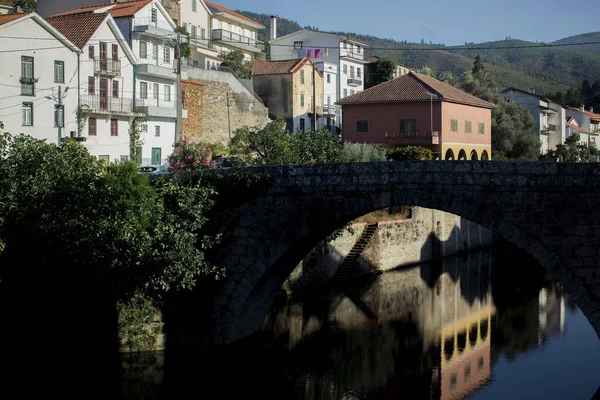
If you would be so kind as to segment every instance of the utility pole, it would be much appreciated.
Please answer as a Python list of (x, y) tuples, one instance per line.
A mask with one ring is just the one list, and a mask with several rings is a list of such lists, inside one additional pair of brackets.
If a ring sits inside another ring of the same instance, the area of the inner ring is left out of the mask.
[(176, 124), (175, 141), (176, 143), (182, 140), (182, 131), (183, 133), (182, 124), (182, 105), (183, 99), (182, 99), (181, 76), (181, 56), (182, 58), (181, 50), (180, 35), (178, 31), (177, 33), (176, 43), (178, 56), (177, 59), (177, 78), (176, 82), (177, 110), (177, 117)]
[(227, 98), (226, 103), (227, 107), (228, 125), (228, 132), (229, 140), (231, 140), (231, 134), (230, 115), (230, 109), (229, 96), (229, 92), (227, 92)]
[(311, 61), (312, 73), (313, 94), (313, 131), (314, 133), (317, 129), (317, 120), (316, 105), (317, 101), (316, 94), (316, 84), (315, 69), (316, 69), (313, 63)]

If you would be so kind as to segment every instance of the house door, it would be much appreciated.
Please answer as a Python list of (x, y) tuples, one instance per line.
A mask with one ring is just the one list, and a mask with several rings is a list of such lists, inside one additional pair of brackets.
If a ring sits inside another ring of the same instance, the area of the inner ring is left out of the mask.
[(153, 147), (152, 149), (151, 162), (152, 165), (160, 165), (161, 163), (161, 148), (157, 148)]
[(103, 42), (100, 42), (100, 70), (103, 71), (107, 71), (107, 43)]
[(104, 110), (108, 109), (108, 79), (102, 78), (100, 80), (100, 107), (103, 111)]

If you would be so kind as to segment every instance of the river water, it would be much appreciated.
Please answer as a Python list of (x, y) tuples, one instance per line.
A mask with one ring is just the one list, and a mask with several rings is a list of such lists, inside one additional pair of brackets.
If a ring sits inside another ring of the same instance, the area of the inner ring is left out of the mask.
[(253, 398), (329, 400), (348, 399), (587, 399), (600, 395), (600, 341), (587, 320), (559, 286), (535, 263), (509, 246), (499, 245), (493, 248), (447, 258), (439, 262), (401, 268), (394, 271), (315, 288), (296, 284), (276, 301), (266, 321), (264, 332), (223, 349), (190, 352), (186, 351), (123, 356), (120, 391), (123, 399)]

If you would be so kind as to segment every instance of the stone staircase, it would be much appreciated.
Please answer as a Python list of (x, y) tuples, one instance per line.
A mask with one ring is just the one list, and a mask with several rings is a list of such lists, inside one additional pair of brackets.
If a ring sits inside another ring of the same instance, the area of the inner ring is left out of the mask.
[(371, 239), (378, 229), (378, 222), (367, 226), (359, 239), (355, 244), (336, 272), (333, 278), (334, 283), (345, 280), (356, 274), (358, 267), (358, 259)]

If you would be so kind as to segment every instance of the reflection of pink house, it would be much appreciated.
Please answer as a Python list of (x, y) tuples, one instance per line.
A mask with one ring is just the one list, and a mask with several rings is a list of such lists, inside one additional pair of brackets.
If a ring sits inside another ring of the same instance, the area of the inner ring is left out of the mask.
[(491, 110), (494, 105), (453, 87), (434, 78), (412, 72), (408, 74), (339, 100), (338, 104), (342, 105), (343, 130), (342, 135), (344, 141), (376, 144), (392, 146), (417, 145), (430, 148), (439, 159), (464, 160), (491, 159)]

